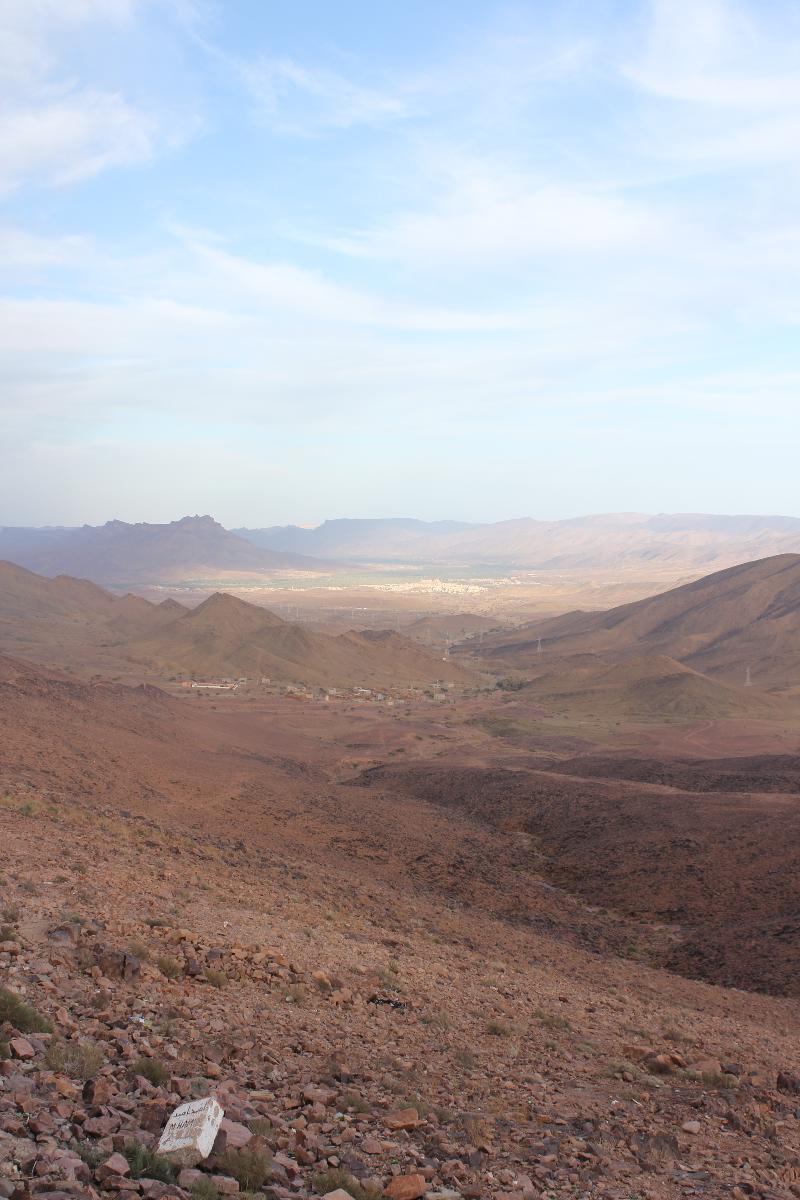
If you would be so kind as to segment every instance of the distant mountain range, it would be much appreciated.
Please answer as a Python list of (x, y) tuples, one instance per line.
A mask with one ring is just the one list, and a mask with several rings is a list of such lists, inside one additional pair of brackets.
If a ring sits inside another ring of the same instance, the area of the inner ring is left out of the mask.
[(702, 514), (664, 514), (655, 516), (627, 513), (580, 517), (550, 522), (525, 518), (490, 524), (471, 524), (451, 521), (427, 522), (410, 519), (332, 519), (316, 527), (280, 526), (261, 529), (239, 528), (233, 532), (263, 549), (359, 562), (453, 563), (539, 569), (592, 569), (654, 566), (698, 571), (783, 552), (800, 552), (800, 519), (777, 516), (718, 516)]
[(329, 569), (329, 565), (311, 562), (299, 555), (263, 549), (225, 529), (210, 516), (192, 516), (166, 524), (127, 523), (113, 519), (100, 527), (84, 526), (76, 528), (0, 528), (0, 560), (10, 561), (46, 576), (65, 574), (112, 586), (165, 582), (207, 577), (230, 571), (257, 573), (280, 570)]
[(196, 580), (217, 581), (234, 572), (243, 576), (308, 571), (330, 575), (358, 564), (404, 563), (441, 568), (458, 565), (493, 571), (509, 569), (570, 570), (652, 570), (691, 575), (778, 553), (800, 552), (800, 519), (776, 516), (646, 515), (630, 513), (599, 515), (549, 522), (526, 518), (490, 524), (404, 519), (329, 520), (314, 529), (295, 526), (227, 530), (210, 516), (189, 516), (167, 524), (130, 523), (114, 520), (100, 526), (30, 528), (0, 527), (0, 557), (47, 576), (65, 574), (117, 588)]

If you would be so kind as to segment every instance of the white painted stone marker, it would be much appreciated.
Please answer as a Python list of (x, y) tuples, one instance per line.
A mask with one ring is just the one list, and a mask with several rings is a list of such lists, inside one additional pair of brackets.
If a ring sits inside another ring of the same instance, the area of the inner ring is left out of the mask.
[(158, 1145), (157, 1152), (175, 1164), (186, 1167), (194, 1167), (210, 1155), (218, 1131), (224, 1115), (223, 1109), (214, 1097), (207, 1098), (186, 1103), (176, 1108), (169, 1118)]

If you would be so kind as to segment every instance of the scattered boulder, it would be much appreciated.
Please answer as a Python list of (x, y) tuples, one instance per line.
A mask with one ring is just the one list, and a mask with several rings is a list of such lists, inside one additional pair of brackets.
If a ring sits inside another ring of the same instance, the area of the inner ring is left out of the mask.
[(22, 1060), (28, 1060), (35, 1057), (37, 1051), (27, 1038), (21, 1037), (10, 1038), (9, 1045), (12, 1057)]
[(130, 1173), (130, 1167), (126, 1158), (121, 1153), (114, 1153), (99, 1166), (95, 1173), (97, 1180), (101, 1182), (112, 1181), (116, 1181)]
[(393, 1131), (413, 1130), (421, 1124), (421, 1120), (418, 1112), (416, 1108), (410, 1107), (405, 1109), (391, 1111), (384, 1119), (384, 1123), (387, 1128)]
[(393, 1200), (421, 1200), (428, 1189), (428, 1183), (424, 1176), (418, 1173), (395, 1176), (384, 1189), (385, 1194)]

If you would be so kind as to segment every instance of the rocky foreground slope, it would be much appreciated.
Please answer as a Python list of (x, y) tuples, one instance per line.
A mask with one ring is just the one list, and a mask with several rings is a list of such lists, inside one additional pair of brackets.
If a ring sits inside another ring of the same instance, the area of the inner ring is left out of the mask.
[[(52, 796), (45, 807), (20, 795), (4, 804), (3, 935), (0, 964), (4, 1000), (0, 1076), (0, 1196), (210, 1197), (247, 1192), (283, 1198), (344, 1191), (350, 1195), (502, 1197), (732, 1195), (787, 1198), (800, 1194), (800, 1081), (797, 1077), (796, 1004), (685, 982), (631, 963), (602, 959), (508, 927), (473, 912), (376, 886), (371, 908), (350, 904), (346, 872), (303, 870), (249, 851), (232, 837), (203, 839), (143, 818)], [(212, 1157), (178, 1179), (153, 1151), (170, 1111), (184, 1098), (217, 1095), (227, 1117)], [(7, 1001), (9, 991), (26, 1002), (43, 1021)]]
[[(490, 791), (480, 759), (499, 744), (444, 705), (412, 706), (401, 716), (376, 706), (322, 704), (307, 710), (278, 698), (230, 708), (170, 699), (155, 689), (86, 682), (0, 658), (0, 1198), (62, 1200), (68, 1197), (214, 1197), (246, 1194), (280, 1200), (309, 1196), (533, 1200), (540, 1198), (797, 1197), (800, 1193), (800, 1047), (797, 999), (763, 996), (685, 979), (647, 965), (681, 938), (674, 925), (608, 911), (554, 878), (545, 847), (525, 827), (422, 789), (457, 783), (453, 762), (473, 762), (465, 798)], [(227, 1121), (213, 1153), (184, 1174), (156, 1152), (167, 1118), (182, 1100), (216, 1095)], [(558, 790), (580, 834), (579, 794), (588, 813), (604, 786), (549, 776), (555, 814)], [(621, 835), (602, 855), (626, 851), (628, 868), (647, 879), (654, 863), (637, 859)], [(365, 774), (376, 762), (417, 760), (413, 775)], [(615, 782), (607, 786), (610, 812), (623, 795)], [(501, 779), (512, 819), (514, 797), (505, 771)], [(589, 831), (602, 830), (602, 814), (595, 810)]]

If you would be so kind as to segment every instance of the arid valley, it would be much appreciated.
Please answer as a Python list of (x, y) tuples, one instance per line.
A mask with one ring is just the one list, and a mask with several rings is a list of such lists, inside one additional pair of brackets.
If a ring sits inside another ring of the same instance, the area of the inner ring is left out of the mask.
[[(800, 1194), (800, 871), (800, 555), (787, 550), (731, 567), (737, 546), (720, 548), (721, 570), (706, 572), (672, 552), (679, 585), (662, 589), (663, 565), (638, 573), (627, 603), (539, 618), (481, 591), (481, 611), (460, 593), (407, 592), (387, 610), (386, 592), (342, 589), (331, 617), (330, 586), (306, 587), (293, 610), (281, 588), (271, 608), (272, 576), (256, 592), (212, 592), (223, 567), (219, 547), (249, 553), (216, 526), (198, 558), (192, 521), (135, 529), (140, 545), (136, 593), (60, 572), (68, 562), (0, 565), (0, 785), (3, 827), (0, 1066), (0, 1193), (11, 1197), (264, 1195), (279, 1198), (332, 1193), (402, 1197), (794, 1197)], [(180, 1101), (210, 1095), (225, 1109), (224, 1134), (199, 1169), (172, 1169), (155, 1151), (165, 1119)], [(169, 537), (172, 579), (164, 580), (154, 546)]]
[(0, 1200), (800, 1200), (800, 209), (800, 0), (290, 0), (0, 0)]

